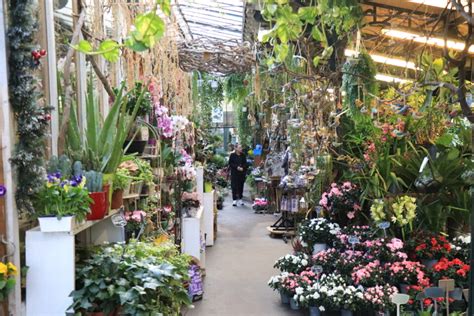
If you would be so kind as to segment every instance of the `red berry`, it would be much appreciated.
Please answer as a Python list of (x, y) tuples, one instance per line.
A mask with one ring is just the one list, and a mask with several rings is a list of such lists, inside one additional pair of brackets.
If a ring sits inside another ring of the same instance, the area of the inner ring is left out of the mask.
[(45, 114), (44, 116), (45, 120), (50, 121), (51, 119), (51, 115), (49, 114)]
[(41, 49), (39, 52), (41, 56), (45, 56), (46, 54), (46, 50), (45, 49)]

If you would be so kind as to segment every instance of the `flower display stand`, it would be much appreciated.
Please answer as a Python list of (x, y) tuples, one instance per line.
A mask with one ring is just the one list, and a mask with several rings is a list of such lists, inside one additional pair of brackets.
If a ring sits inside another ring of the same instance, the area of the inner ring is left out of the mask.
[(205, 267), (205, 259), (206, 251), (205, 246), (204, 223), (204, 209), (202, 205), (198, 211), (195, 217), (182, 217), (182, 237), (181, 246), (182, 252), (194, 257), (198, 259), (200, 263), (200, 267), (204, 269)]
[(41, 232), (38, 227), (26, 231), (26, 264), (29, 268), (27, 275), (26, 310), (26, 316), (46, 315), (51, 316), (64, 316), (68, 308), (72, 303), (72, 298), (68, 296), (75, 288), (75, 284), (76, 240), (80, 239), (83, 243), (98, 245), (107, 242), (117, 242), (124, 241), (124, 228), (114, 226), (110, 218), (120, 210), (112, 210), (107, 216), (100, 220), (86, 221), (75, 226), (72, 232), (61, 232), (49, 233)]
[(213, 189), (211, 192), (203, 194), (203, 200), (204, 222), (204, 231), (206, 246), (214, 246), (214, 218), (215, 196), (215, 192)]
[(204, 191), (204, 171), (203, 167), (197, 167), (196, 170), (196, 192), (197, 192), (199, 197), (201, 200), (202, 202)]

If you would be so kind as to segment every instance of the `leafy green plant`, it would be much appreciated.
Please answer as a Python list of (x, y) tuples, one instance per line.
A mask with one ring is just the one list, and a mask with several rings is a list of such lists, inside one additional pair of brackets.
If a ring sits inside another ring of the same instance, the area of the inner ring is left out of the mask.
[(113, 182), (113, 190), (123, 190), (128, 187), (132, 179), (131, 175), (128, 169), (120, 168), (119, 167), (115, 173), (115, 174)]
[(127, 315), (179, 315), (181, 306), (190, 304), (184, 283), (187, 279), (187, 270), (189, 263), (189, 256), (181, 255), (173, 245), (157, 246), (151, 243), (131, 241), (129, 245), (118, 245), (106, 246), (93, 255), (86, 263), (77, 269), (78, 290), (72, 292), (73, 303), (71, 307), (76, 312), (100, 312), (109, 313), (121, 306), (122, 312)]
[(134, 158), (134, 161), (138, 167), (138, 173), (136, 177), (139, 180), (143, 180), (146, 184), (150, 184), (153, 183), (154, 176), (153, 171), (149, 162), (145, 160), (138, 158)]
[(78, 160), (82, 161), (86, 168), (90, 170), (96, 170), (105, 173), (114, 173), (122, 159), (123, 153), (123, 145), (135, 120), (146, 90), (145, 87), (141, 92), (136, 102), (132, 114), (127, 113), (128, 96), (124, 92), (124, 82), (117, 91), (114, 102), (106, 118), (102, 122), (100, 112), (94, 96), (93, 89), (92, 80), (90, 80), (88, 86), (88, 92), (86, 102), (86, 112), (87, 122), (84, 133), (80, 128), (75, 111), (71, 111), (71, 115), (68, 128), (67, 141), (69, 154)]

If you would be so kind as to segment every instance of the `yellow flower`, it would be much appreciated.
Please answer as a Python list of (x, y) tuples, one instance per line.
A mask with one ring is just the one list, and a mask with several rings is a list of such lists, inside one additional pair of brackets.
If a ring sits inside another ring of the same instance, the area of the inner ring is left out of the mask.
[(66, 193), (69, 191), (69, 186), (68, 185), (64, 185), (64, 187), (63, 188)]
[(52, 186), (53, 184), (49, 182), (46, 183), (47, 188), (53, 187)]
[(2, 262), (0, 262), (0, 274), (4, 275), (2, 276), (7, 276), (8, 273), (8, 269), (7, 265), (6, 265)]
[(17, 275), (18, 273), (17, 267), (13, 264), (10, 262), (8, 262), (7, 265), (8, 269), (12, 275)]
[(79, 185), (78, 185), (81, 189), (84, 188), (84, 187), (86, 183), (86, 178), (87, 177), (83, 176), (81, 181)]

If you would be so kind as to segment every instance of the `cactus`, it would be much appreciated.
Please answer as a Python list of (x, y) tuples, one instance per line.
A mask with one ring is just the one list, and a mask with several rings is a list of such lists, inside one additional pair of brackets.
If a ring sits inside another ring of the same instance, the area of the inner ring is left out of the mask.
[(48, 174), (51, 174), (57, 172), (59, 169), (59, 161), (57, 156), (51, 156), (51, 157), (47, 166), (47, 170)]
[(82, 163), (79, 161), (75, 161), (73, 165), (73, 176), (76, 177), (82, 176), (83, 172), (82, 167)]
[(72, 164), (69, 158), (65, 155), (61, 155), (59, 158), (58, 167), (57, 171), (60, 171), (63, 176), (65, 177), (69, 177), (72, 173)]
[(91, 171), (87, 171), (83, 173), (86, 178), (86, 186), (89, 192), (102, 192), (103, 188), (103, 175), (101, 172)]

